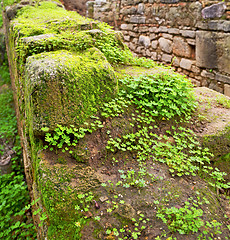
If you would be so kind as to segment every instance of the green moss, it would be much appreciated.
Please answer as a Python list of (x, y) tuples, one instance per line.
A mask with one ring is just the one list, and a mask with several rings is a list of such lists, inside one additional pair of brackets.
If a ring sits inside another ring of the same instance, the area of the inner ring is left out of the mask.
[[(26, 68), (27, 70), (25, 84), (26, 102), (28, 102), (32, 99), (32, 107), (34, 126), (34, 130), (39, 131), (43, 125), (53, 129), (57, 124), (68, 125), (72, 124), (74, 125), (83, 123), (90, 115), (94, 114), (104, 101), (108, 101), (115, 93), (115, 88), (116, 84), (115, 77), (112, 67), (98, 50), (94, 49), (90, 49), (86, 54), (77, 55), (66, 51), (60, 51), (49, 53), (44, 53), (35, 57), (30, 57), (27, 62)], [(97, 54), (97, 61), (91, 58), (91, 54), (94, 58)]]

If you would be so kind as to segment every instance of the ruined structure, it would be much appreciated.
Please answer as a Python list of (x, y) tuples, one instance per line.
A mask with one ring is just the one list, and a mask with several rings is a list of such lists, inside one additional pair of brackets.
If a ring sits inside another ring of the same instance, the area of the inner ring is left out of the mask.
[(230, 2), (228, 1), (203, 0), (199, 1), (194, 0), (190, 1), (182, 0), (96, 0), (87, 2), (88, 10), (88, 16), (95, 19), (106, 22), (123, 32), (125, 42), (133, 52), (140, 56), (144, 56), (160, 62), (167, 63), (174, 67), (178, 72), (186, 74), (197, 86), (205, 86), (230, 96)]
[[(31, 3), (25, 0), (4, 9), (4, 23), (8, 56), (20, 138), (22, 147), (26, 178), (33, 204), (34, 222), (37, 228), (39, 240), (51, 240), (138, 239), (142, 240), (172, 236), (183, 240), (186, 233), (189, 239), (197, 239), (205, 231), (205, 237), (225, 238), (229, 236), (228, 221), (230, 217), (229, 200), (224, 195), (220, 199), (216, 193), (226, 193), (229, 186), (223, 178), (224, 174), (210, 166), (211, 161), (219, 164), (222, 171), (229, 167), (229, 147), (230, 98), (207, 88), (196, 88), (195, 92), (189, 80), (168, 68), (158, 65), (152, 60), (134, 57), (122, 40), (121, 34), (102, 23), (91, 19), (87, 19), (74, 12), (66, 11), (60, 3), (49, 1)], [(141, 51), (147, 52), (152, 46), (154, 41), (163, 49), (156, 54), (162, 57), (176, 51), (183, 56), (177, 58), (182, 69), (183, 64), (191, 65), (191, 70), (195, 68), (195, 39), (200, 31), (152, 26), (152, 36), (160, 36), (159, 40), (150, 39), (145, 30), (139, 35), (138, 31), (145, 28), (142, 15), (132, 17), (134, 23), (123, 23), (122, 28), (132, 28), (127, 33), (132, 33), (135, 25), (138, 30), (131, 39), (136, 39), (142, 44)], [(170, 217), (177, 211), (180, 216), (178, 224), (175, 228), (166, 213), (169, 209), (173, 211)], [(147, 6), (134, 0), (125, 3), (138, 3), (140, 15)], [(97, 6), (107, 6), (108, 1), (96, 1)], [(189, 42), (181, 37), (185, 34), (189, 35)], [(207, 149), (207, 145), (212, 147), (213, 156)], [(191, 215), (187, 221), (185, 212)], [(215, 77), (220, 76), (229, 77), (216, 73)], [(224, 143), (219, 150), (219, 143)]]

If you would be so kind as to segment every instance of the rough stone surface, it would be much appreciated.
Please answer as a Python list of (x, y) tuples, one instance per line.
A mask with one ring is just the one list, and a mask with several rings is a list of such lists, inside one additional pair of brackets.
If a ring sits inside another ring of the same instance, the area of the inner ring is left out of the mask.
[(182, 30), (179, 32), (183, 35), (182, 36), (191, 38), (195, 38), (196, 32), (191, 30)]
[(180, 63), (180, 67), (187, 70), (191, 70), (192, 65), (194, 62), (194, 61), (187, 59), (182, 58)]
[(230, 77), (219, 73), (216, 73), (215, 78), (215, 80), (228, 84), (230, 84)]
[(225, 3), (223, 2), (215, 4), (214, 4), (208, 7), (205, 7), (202, 11), (202, 16), (204, 19), (213, 18), (220, 18), (224, 13), (227, 7)]
[(196, 36), (196, 65), (200, 67), (211, 68), (213, 69), (217, 67), (217, 52), (215, 40), (215, 34), (210, 32), (202, 31), (197, 31)]
[(187, 42), (186, 43), (182, 37), (176, 37), (178, 36), (174, 37), (173, 42), (173, 53), (178, 56), (190, 58), (191, 56), (191, 48)]
[(161, 60), (167, 63), (170, 63), (172, 60), (172, 56), (168, 54), (163, 54), (161, 59), (163, 59)]
[(162, 51), (167, 53), (171, 53), (172, 51), (172, 41), (169, 40), (162, 37), (162, 38), (159, 39), (159, 45)]
[(158, 45), (158, 41), (156, 40), (154, 41), (152, 41), (151, 45), (153, 49), (156, 49)]
[(229, 97), (230, 97), (230, 85), (228, 84), (224, 84), (224, 94)]
[(121, 30), (132, 30), (133, 29), (133, 25), (131, 24), (121, 24)]
[(204, 77), (211, 79), (215, 79), (215, 74), (211, 72), (209, 72), (205, 70), (204, 69), (201, 73), (201, 76)]
[(139, 41), (138, 41), (141, 46), (142, 44), (145, 48), (149, 47), (150, 43), (150, 38), (146, 36), (141, 35), (139, 38)]

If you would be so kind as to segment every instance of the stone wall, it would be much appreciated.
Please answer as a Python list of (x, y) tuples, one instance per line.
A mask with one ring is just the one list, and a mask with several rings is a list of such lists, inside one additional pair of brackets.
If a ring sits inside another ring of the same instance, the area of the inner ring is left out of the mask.
[(196, 86), (205, 86), (230, 96), (230, 2), (225, 1), (205, 0), (198, 1), (192, 0), (113, 0), (96, 0), (87, 2), (87, 8), (88, 16), (98, 20), (106, 22), (123, 32), (125, 42), (133, 52), (140, 56), (144, 56), (160, 62), (172, 65), (177, 71), (187, 75)]

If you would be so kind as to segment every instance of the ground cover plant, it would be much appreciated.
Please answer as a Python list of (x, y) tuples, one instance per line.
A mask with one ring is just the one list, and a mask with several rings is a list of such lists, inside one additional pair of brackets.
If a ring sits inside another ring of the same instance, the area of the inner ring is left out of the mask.
[[(127, 203), (122, 197), (125, 191), (134, 191), (141, 192), (163, 181), (164, 177), (155, 175), (150, 169), (158, 162), (167, 165), (169, 174), (174, 177), (192, 176), (190, 177), (203, 176), (213, 189), (228, 189), (230, 185), (223, 180), (225, 174), (210, 165), (211, 154), (208, 148), (203, 149), (194, 132), (190, 127), (190, 122), (192, 115), (196, 108), (196, 104), (192, 87), (187, 79), (177, 74), (162, 73), (143, 77), (126, 77), (120, 80), (118, 96), (103, 106), (97, 116), (92, 116), (90, 122), (87, 122), (79, 128), (73, 126), (69, 128), (58, 125), (54, 133), (47, 132), (45, 136), (46, 149), (55, 150), (57, 156), (60, 151), (67, 152), (78, 161), (88, 161), (77, 154), (72, 155), (76, 148), (84, 139), (98, 131), (105, 131), (106, 137), (104, 165), (109, 164), (115, 167), (117, 176), (116, 181), (109, 180), (101, 184), (101, 188), (105, 188), (107, 195), (112, 195), (106, 202), (106, 213), (101, 216), (93, 209), (93, 205), (76, 205), (75, 210), (85, 209), (90, 214), (85, 214), (76, 221), (79, 229), (84, 229), (84, 224), (89, 221), (89, 217), (93, 216), (94, 220), (99, 224), (98, 229), (106, 215), (116, 215), (120, 209), (127, 208)], [(218, 236), (222, 236), (225, 231), (229, 231), (225, 224), (215, 219), (205, 221), (206, 215), (203, 205), (210, 204), (204, 195), (203, 202), (192, 199), (183, 203), (179, 206), (166, 207), (171, 201), (155, 197), (154, 203), (157, 210), (155, 218), (160, 219), (168, 229), (163, 231), (154, 239), (181, 239), (177, 237), (186, 234), (190, 236), (194, 235), (193, 239), (207, 239)], [(139, 217), (135, 215), (128, 220), (122, 225), (108, 227), (104, 234), (105, 239), (146, 239), (146, 229), (149, 229), (151, 220), (142, 213)], [(128, 132), (122, 135), (116, 133), (104, 123), (108, 120), (119, 119), (122, 117), (128, 119)], [(97, 193), (91, 198), (97, 203), (99, 197)], [(125, 167), (132, 162), (136, 163), (131, 167)], [(198, 191), (196, 196), (200, 199)], [(162, 122), (164, 127), (162, 131)]]
[(33, 194), (41, 196), (42, 206), (35, 212), (45, 224), (38, 229), (44, 238), (53, 239), (141, 239), (184, 239), (185, 236), (191, 239), (229, 238), (229, 216), (223, 212), (218, 196), (213, 192), (219, 190), (223, 192), (230, 187), (224, 180), (225, 174), (211, 165), (210, 159), (212, 155), (208, 149), (202, 147), (193, 130), (193, 115), (197, 105), (190, 82), (185, 78), (163, 67), (156, 70), (163, 73), (145, 74), (137, 77), (125, 76), (121, 73), (115, 73), (114, 67), (121, 64), (144, 66), (143, 73), (149, 68), (157, 65), (151, 60), (135, 58), (122, 42), (121, 35), (113, 31), (105, 24), (83, 18), (73, 12), (69, 13), (52, 2), (37, 2), (32, 6), (26, 6), (19, 10), (10, 27), (10, 49), (15, 49), (10, 60), (17, 71), (15, 85), (17, 89), (16, 98), (19, 103), (19, 108), (22, 131), (26, 136), (23, 140), (27, 154), (28, 163), (26, 167), (30, 168), (33, 184)]
[(9, 148), (14, 152), (13, 156), (11, 160), (12, 164), (12, 172), (4, 175), (0, 175), (0, 202), (1, 200), (0, 209), (0, 238), (3, 239), (36, 239), (36, 234), (35, 227), (32, 221), (32, 217), (28, 218), (29, 210), (29, 200), (30, 202), (29, 194), (26, 183), (24, 179), (25, 177), (23, 173), (21, 150), (19, 138), (17, 135), (17, 123), (13, 103), (13, 95), (10, 86), (9, 70), (5, 61), (4, 63), (0, 68), (0, 114), (0, 158), (4, 157)]

